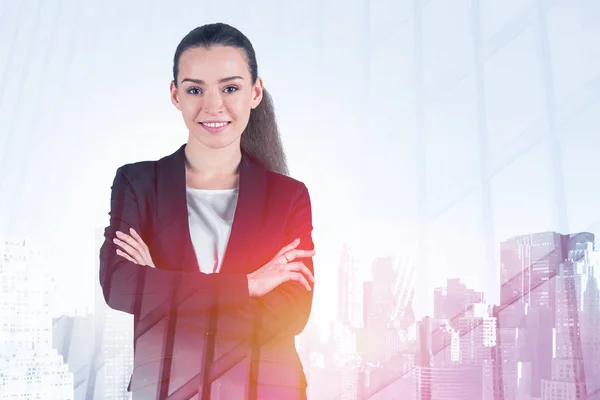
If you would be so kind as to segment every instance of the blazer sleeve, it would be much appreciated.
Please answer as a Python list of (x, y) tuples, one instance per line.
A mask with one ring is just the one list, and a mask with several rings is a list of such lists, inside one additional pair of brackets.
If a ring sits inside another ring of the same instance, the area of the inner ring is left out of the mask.
[(158, 306), (165, 313), (175, 310), (179, 312), (203, 312), (215, 307), (242, 306), (250, 303), (247, 275), (237, 274), (207, 274), (200, 272), (173, 271), (163, 266), (152, 267), (135, 264), (116, 254), (117, 245), (113, 243), (117, 230), (128, 234), (130, 226), (138, 232), (143, 232), (136, 192), (124, 166), (118, 169), (111, 189), (110, 212), (110, 221), (104, 232), (104, 241), (99, 254), (100, 261), (99, 274), (105, 302), (113, 309), (136, 315), (152, 311)]
[[(259, 341), (263, 342), (282, 331), (290, 332), (295, 335), (300, 334), (306, 325), (312, 308), (313, 291), (309, 291), (302, 285), (295, 282), (285, 282), (264, 296), (250, 300), (254, 315), (258, 317), (260, 328), (260, 337)], [(314, 244), (312, 238), (312, 213), (310, 195), (305, 185), (301, 184), (291, 207), (286, 226), (284, 243), (289, 243), (300, 237), (299, 249), (308, 250), (314, 250)], [(295, 259), (295, 261), (303, 262), (314, 276), (314, 267), (312, 257)], [(313, 290), (314, 285), (309, 281)]]

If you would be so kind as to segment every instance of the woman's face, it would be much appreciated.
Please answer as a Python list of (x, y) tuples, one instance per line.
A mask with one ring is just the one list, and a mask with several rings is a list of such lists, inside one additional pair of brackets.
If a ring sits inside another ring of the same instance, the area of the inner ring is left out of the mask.
[(195, 140), (207, 148), (216, 149), (239, 145), (242, 133), (247, 126), (251, 110), (258, 106), (262, 98), (262, 82), (259, 77), (253, 86), (248, 65), (245, 59), (243, 50), (233, 47), (216, 46), (209, 48), (192, 48), (183, 52), (179, 61), (178, 85), (171, 84), (171, 101), (181, 111), (185, 123), (190, 133), (190, 138)]

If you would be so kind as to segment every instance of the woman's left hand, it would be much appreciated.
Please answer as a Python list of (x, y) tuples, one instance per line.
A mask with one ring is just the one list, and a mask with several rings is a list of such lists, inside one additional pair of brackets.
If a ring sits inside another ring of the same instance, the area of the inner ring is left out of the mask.
[(116, 232), (117, 238), (112, 239), (114, 243), (124, 250), (117, 249), (116, 252), (119, 255), (136, 264), (149, 266), (153, 268), (156, 268), (151, 257), (148, 247), (136, 231), (132, 228), (130, 228), (130, 235), (119, 231)]

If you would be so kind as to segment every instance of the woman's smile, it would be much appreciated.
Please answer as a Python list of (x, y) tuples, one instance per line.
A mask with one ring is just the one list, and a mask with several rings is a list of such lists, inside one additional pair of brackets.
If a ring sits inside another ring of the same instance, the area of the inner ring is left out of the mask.
[(231, 123), (230, 121), (203, 121), (205, 122), (200, 122), (200, 125), (206, 130), (211, 133), (217, 133), (221, 132), (227, 128)]

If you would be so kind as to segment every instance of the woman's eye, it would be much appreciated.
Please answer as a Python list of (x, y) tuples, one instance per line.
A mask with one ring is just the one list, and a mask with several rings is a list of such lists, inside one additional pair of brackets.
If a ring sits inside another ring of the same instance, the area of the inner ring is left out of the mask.
[(224, 89), (224, 91), (227, 93), (232, 93), (238, 90), (237, 87), (233, 86), (229, 86)]
[(196, 88), (189, 88), (187, 91), (188, 95), (189, 94), (195, 95), (200, 93), (200, 89)]

